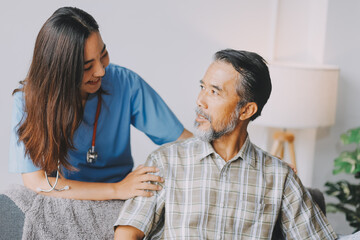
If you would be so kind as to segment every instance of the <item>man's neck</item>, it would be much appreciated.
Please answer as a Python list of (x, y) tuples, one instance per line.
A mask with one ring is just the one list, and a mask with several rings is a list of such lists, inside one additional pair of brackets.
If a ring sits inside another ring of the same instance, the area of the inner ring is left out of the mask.
[(234, 131), (215, 140), (211, 143), (216, 153), (218, 153), (226, 162), (232, 159), (240, 150), (246, 140), (247, 136), (247, 123), (245, 124), (239, 124), (234, 130)]

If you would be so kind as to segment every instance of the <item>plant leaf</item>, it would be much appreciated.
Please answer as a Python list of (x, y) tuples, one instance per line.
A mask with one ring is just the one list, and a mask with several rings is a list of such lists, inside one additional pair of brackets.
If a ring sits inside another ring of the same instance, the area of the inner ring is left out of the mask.
[[(334, 183), (330, 182), (326, 182), (325, 185), (327, 187), (326, 194), (336, 197), (340, 203), (327, 203), (326, 208), (327, 212), (331, 213), (340, 212), (344, 213), (347, 221), (348, 221), (350, 226), (356, 228), (355, 232), (360, 230), (360, 184), (351, 184), (344, 180)], [(355, 179), (360, 179), (360, 127), (351, 129), (346, 132), (340, 136), (341, 142), (346, 145), (354, 143), (356, 144), (356, 149), (353, 151), (343, 151), (334, 161), (334, 167), (333, 174), (337, 174), (342, 172), (354, 175)]]
[(341, 135), (340, 137), (343, 144), (346, 145), (353, 143), (360, 143), (360, 127), (358, 128), (356, 128), (348, 130), (346, 133), (342, 134)]
[(354, 151), (345, 151), (341, 153), (339, 157), (334, 160), (334, 167), (333, 174), (337, 174), (341, 172), (344, 172), (349, 174), (353, 174), (359, 171), (360, 171), (360, 162), (357, 158), (357, 155), (358, 151), (356, 150)]
[(326, 182), (325, 186), (327, 187), (326, 194), (336, 197), (340, 202), (344, 204), (348, 204), (354, 206), (359, 209), (359, 214), (360, 212), (360, 185), (354, 184), (350, 184), (349, 182), (342, 180), (344, 181), (335, 182), (337, 183)]

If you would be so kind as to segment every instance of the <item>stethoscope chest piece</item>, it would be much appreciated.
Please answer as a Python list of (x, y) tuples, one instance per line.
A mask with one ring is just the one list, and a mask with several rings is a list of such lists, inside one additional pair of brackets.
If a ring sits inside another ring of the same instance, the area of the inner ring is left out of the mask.
[(91, 164), (96, 162), (98, 157), (98, 155), (96, 151), (92, 148), (90, 148), (87, 153), (87, 163), (90, 163)]

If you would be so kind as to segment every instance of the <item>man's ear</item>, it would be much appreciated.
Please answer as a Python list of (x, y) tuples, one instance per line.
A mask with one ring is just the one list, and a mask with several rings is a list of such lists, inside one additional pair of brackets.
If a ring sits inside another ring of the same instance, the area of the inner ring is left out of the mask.
[(241, 108), (239, 119), (243, 121), (249, 119), (257, 112), (258, 108), (257, 104), (254, 102), (250, 102), (246, 104)]

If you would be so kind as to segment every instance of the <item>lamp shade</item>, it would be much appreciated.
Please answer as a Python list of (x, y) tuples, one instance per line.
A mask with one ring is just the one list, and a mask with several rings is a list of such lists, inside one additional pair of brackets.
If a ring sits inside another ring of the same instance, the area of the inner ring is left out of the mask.
[(269, 64), (269, 69), (272, 82), (272, 92), (268, 101), (263, 110), (261, 115), (254, 122), (254, 124), (277, 128), (289, 128), (298, 129), (320, 127), (329, 126), (335, 123), (335, 119), (338, 81), (339, 75), (339, 70), (337, 67), (322, 65), (308, 65), (277, 63)]

